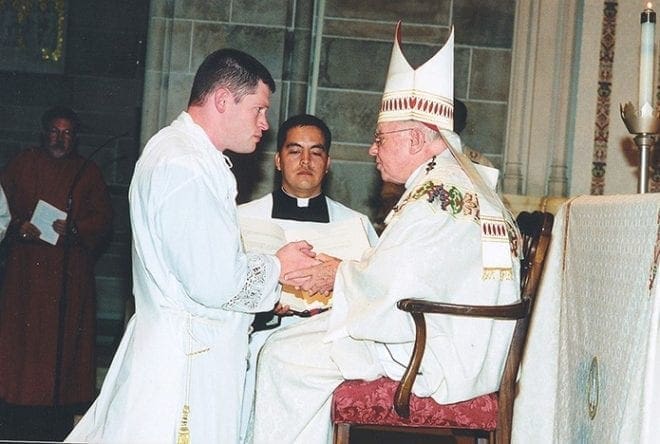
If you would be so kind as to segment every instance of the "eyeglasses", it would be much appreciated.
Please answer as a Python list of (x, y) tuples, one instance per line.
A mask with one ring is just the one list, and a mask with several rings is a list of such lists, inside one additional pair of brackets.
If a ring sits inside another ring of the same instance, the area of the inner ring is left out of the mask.
[(67, 129), (61, 130), (55, 127), (51, 127), (53, 128), (50, 128), (46, 131), (49, 136), (59, 137), (61, 133), (63, 137), (67, 138), (71, 138), (75, 135), (74, 134), (73, 130)]
[(383, 132), (375, 132), (374, 134), (374, 138), (373, 143), (379, 148), (381, 148), (384, 141), (384, 140), (383, 136), (389, 134), (401, 132), (406, 131), (412, 130), (415, 128), (403, 128), (405, 129), (400, 129), (391, 131)]

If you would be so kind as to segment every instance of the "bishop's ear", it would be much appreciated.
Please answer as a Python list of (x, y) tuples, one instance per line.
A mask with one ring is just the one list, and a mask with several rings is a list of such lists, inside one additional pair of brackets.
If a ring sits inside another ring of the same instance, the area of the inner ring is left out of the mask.
[(420, 152), (423, 148), (425, 143), (425, 136), (423, 132), (418, 128), (413, 128), (409, 133), (411, 142), (410, 149), (410, 154), (416, 154)]

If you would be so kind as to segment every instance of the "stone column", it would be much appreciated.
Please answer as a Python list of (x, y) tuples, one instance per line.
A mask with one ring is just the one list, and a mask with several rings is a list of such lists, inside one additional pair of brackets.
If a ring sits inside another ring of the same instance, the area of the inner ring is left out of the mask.
[(572, 113), (572, 92), (575, 45), (579, 0), (519, 0), (517, 4), (511, 79), (503, 187), (504, 193), (535, 195), (565, 195), (567, 191), (567, 154), (570, 140)]
[(167, 124), (165, 120), (168, 99), (169, 71), (171, 58), (174, 6), (174, 2), (165, 0), (151, 0), (145, 66), (145, 73), (142, 114), (142, 124), (140, 136), (140, 149), (142, 149), (150, 137)]

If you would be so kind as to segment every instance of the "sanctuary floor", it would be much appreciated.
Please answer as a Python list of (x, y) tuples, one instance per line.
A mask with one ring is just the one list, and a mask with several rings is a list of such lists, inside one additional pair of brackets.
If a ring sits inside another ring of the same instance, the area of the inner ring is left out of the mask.
[[(9, 406), (0, 402), (0, 442), (41, 442), (39, 443), (61, 441), (69, 433), (73, 424), (73, 413), (80, 413), (76, 411), (39, 407), (21, 407)], [(387, 434), (383, 432), (364, 430), (357, 430), (352, 433), (351, 444), (460, 444), (471, 441), (457, 440), (452, 437), (444, 437), (397, 433)], [(99, 390), (121, 337), (122, 326), (113, 322), (107, 322), (100, 321), (97, 326), (97, 389)], [(76, 410), (84, 411), (86, 407), (80, 407)]]

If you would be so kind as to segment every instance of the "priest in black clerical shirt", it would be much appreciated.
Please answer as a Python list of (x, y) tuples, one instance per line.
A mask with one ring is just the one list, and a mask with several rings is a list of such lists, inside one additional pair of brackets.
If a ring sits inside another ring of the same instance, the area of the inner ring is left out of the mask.
[[(322, 185), (331, 164), (329, 153), (331, 141), (331, 132), (323, 120), (311, 115), (303, 114), (291, 117), (280, 126), (277, 137), (277, 152), (274, 159), (276, 168), (281, 174), (281, 186), (272, 192), (260, 198), (239, 206), (239, 216), (263, 219), (276, 223), (285, 229), (307, 223), (328, 223), (359, 217), (367, 233), (371, 246), (377, 242), (377, 235), (367, 216), (349, 208), (325, 195), (322, 189)], [(282, 325), (288, 325), (300, 319), (296, 316), (277, 317), (272, 312), (257, 314), (253, 327), (255, 331), (251, 334), (249, 367), (244, 394), (243, 421), (241, 428), (242, 439), (246, 428), (254, 389), (255, 367), (257, 353), (270, 333), (269, 329)]]
[[(282, 187), (272, 192), (272, 206), (271, 217), (274, 219), (280, 219), (310, 222), (324, 222), (326, 223), (330, 221), (326, 196), (320, 191), (315, 197), (297, 197), (287, 193), (282, 184)], [(329, 158), (326, 151), (326, 158), (329, 163)], [(326, 175), (322, 174), (321, 180)]]

